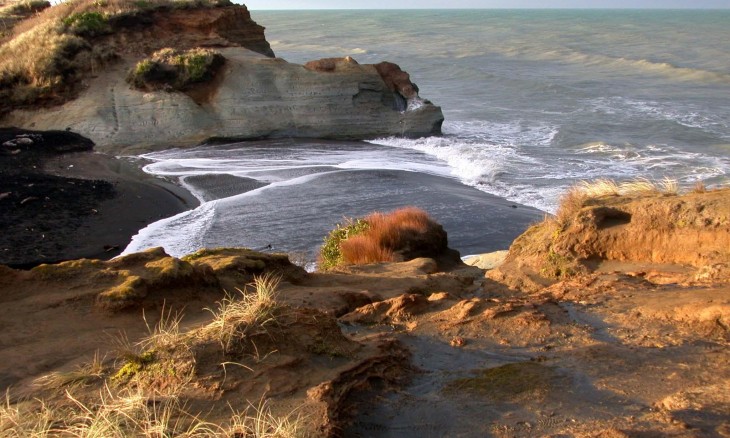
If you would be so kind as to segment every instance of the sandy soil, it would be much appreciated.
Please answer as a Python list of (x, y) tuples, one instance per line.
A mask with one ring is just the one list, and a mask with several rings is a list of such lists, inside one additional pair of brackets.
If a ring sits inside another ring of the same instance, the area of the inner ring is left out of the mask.
[[(338, 272), (307, 274), (286, 262), (285, 256), (264, 255), (241, 249), (205, 252), (178, 262), (158, 250), (109, 262), (72, 262), (25, 271), (0, 270), (3, 340), (1, 349), (0, 384), (17, 400), (40, 397), (61, 402), (66, 389), (79, 398), (93, 398), (104, 381), (118, 389), (132, 384), (152, 393), (176, 386), (170, 377), (162, 379), (149, 370), (122, 384), (112, 378), (124, 364), (116, 342), (122, 332), (132, 344), (148, 335), (146, 325), (154, 326), (165, 309), (183, 312), (181, 331), (200, 334), (212, 318), (208, 309), (224, 297), (222, 290), (244, 285), (255, 275), (271, 271), (284, 275), (278, 295), (281, 312), (265, 330), (243, 336), (235, 348), (222, 350), (217, 344), (199, 340), (171, 363), (190, 364), (181, 394), (190, 408), (214, 422), (227, 422), (231, 407), (244, 409), (247, 401), (267, 399), (276, 413), (301, 412), (316, 436), (730, 436), (730, 348), (730, 289), (726, 283), (687, 283), (695, 269), (666, 265), (611, 263), (593, 273), (557, 283), (534, 294), (520, 293), (484, 277), (484, 270), (463, 265), (442, 273), (431, 259), (348, 268)], [(104, 377), (81, 384), (49, 388), (38, 383), (52, 372), (68, 372), (90, 361), (96, 353), (105, 358)], [(145, 281), (121, 306), (112, 294), (133, 275)], [(646, 278), (664, 278), (656, 284)]]

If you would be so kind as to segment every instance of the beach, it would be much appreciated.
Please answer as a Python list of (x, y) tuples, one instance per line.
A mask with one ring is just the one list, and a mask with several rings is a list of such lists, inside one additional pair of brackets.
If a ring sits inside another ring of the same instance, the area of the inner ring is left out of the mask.
[[(80, 258), (108, 259), (120, 254), (134, 234), (145, 225), (193, 207), (197, 204), (197, 199), (173, 183), (144, 174), (136, 164), (126, 159), (88, 152), (76, 152), (62, 155), (43, 155), (34, 159), (25, 166), (18, 168), (13, 156), (0, 156), (0, 161), (6, 164), (0, 188), (0, 193), (8, 193), (0, 201), (4, 231), (0, 237), (0, 264), (28, 268), (41, 263), (50, 263)], [(12, 172), (8, 170), (8, 165), (13, 165)]]

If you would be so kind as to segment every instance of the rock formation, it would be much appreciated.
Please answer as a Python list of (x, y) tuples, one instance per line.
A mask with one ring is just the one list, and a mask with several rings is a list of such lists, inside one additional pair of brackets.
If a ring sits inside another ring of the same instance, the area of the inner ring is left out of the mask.
[[(74, 61), (77, 71), (63, 93), (62, 104), (43, 108), (36, 105), (15, 105), (4, 117), (3, 124), (36, 129), (70, 129), (93, 140), (100, 151), (117, 151), (121, 148), (158, 148), (171, 145), (194, 145), (212, 139), (252, 139), (272, 137), (308, 137), (338, 139), (359, 139), (390, 135), (419, 136), (439, 134), (443, 117), (440, 108), (419, 97), (417, 88), (396, 64), (361, 65), (349, 57), (339, 60), (323, 60), (302, 67), (275, 57), (263, 34), (263, 28), (252, 21), (245, 6), (230, 5), (180, 10), (168, 7), (158, 7), (151, 12), (138, 11), (108, 18), (104, 28), (79, 46), (82, 53), (107, 53), (111, 54), (87, 64), (80, 63), (81, 55), (75, 55)], [(125, 79), (138, 62), (165, 46), (182, 51), (197, 47), (213, 47), (225, 57), (225, 65), (211, 81), (181, 92), (166, 90), (148, 92), (132, 89)], [(86, 34), (78, 31), (74, 38), (81, 38)], [(49, 102), (59, 103), (58, 95)]]
[(654, 193), (640, 194), (636, 196), (607, 196), (587, 200), (576, 208), (562, 220), (549, 219), (530, 228), (513, 243), (504, 263), (498, 269), (489, 272), (490, 277), (524, 290), (536, 290), (574, 275), (595, 271), (607, 264), (616, 263), (659, 265), (673, 264), (686, 267), (698, 279), (730, 278), (730, 205), (727, 201), (730, 191), (725, 189), (681, 195)]

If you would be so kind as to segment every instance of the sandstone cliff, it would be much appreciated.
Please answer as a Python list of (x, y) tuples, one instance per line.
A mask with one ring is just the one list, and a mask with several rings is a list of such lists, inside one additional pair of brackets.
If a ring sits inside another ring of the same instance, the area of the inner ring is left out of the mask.
[[(160, 6), (148, 11), (130, 11), (115, 15), (110, 12), (65, 12), (67, 26), (57, 32), (74, 32), (72, 72), (57, 72), (53, 80), (64, 85), (53, 93), (28, 99), (30, 78), (20, 78), (24, 73), (5, 74), (0, 82), (10, 97), (6, 102), (14, 102), (1, 122), (5, 125), (37, 129), (70, 129), (92, 139), (103, 152), (133, 146), (144, 148), (198, 144), (212, 138), (248, 139), (270, 137), (310, 137), (344, 139), (358, 139), (389, 135), (420, 136), (439, 134), (443, 117), (440, 108), (418, 97), (418, 89), (396, 64), (361, 65), (348, 57), (332, 63), (329, 69), (307, 68), (275, 57), (263, 34), (263, 28), (252, 21), (245, 6), (217, 5), (204, 7), (191, 6), (183, 10)], [(181, 91), (164, 90), (149, 92), (133, 89), (126, 80), (130, 71), (153, 52), (166, 47), (182, 50), (198, 47), (215, 48), (226, 60), (212, 80)], [(16, 28), (16, 41), (37, 28), (31, 22), (24, 25), (31, 29), (23, 33), (23, 25)], [(12, 41), (1, 48), (7, 52), (17, 44)], [(58, 15), (57, 6), (43, 13)]]
[(566, 197), (557, 218), (550, 218), (532, 227), (514, 241), (503, 265), (489, 273), (490, 278), (506, 283), (518, 289), (535, 291), (561, 280), (568, 279), (588, 273), (613, 269), (632, 270), (646, 275), (668, 265), (678, 266), (669, 280), (687, 282), (711, 280), (728, 281), (730, 270), (730, 205), (727, 201), (730, 190), (721, 189), (680, 195), (651, 190), (627, 196), (608, 195), (592, 197), (576, 192)]

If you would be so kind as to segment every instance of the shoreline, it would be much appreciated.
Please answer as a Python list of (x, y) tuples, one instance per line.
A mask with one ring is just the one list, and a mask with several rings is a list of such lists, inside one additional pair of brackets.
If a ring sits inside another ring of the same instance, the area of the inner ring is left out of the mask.
[[(26, 168), (7, 178), (20, 180), (28, 175), (47, 182), (46, 188), (37, 183), (25, 184), (38, 187), (39, 192), (33, 202), (19, 203), (3, 202), (7, 221), (13, 223), (15, 231), (0, 238), (0, 263), (15, 268), (27, 269), (45, 263), (54, 263), (83, 258), (107, 260), (119, 255), (139, 230), (160, 219), (194, 208), (200, 203), (191, 193), (176, 184), (144, 173), (140, 165), (131, 159), (93, 152), (77, 152), (44, 157), (40, 165)], [(34, 207), (37, 211), (29, 211), (28, 206)]]

